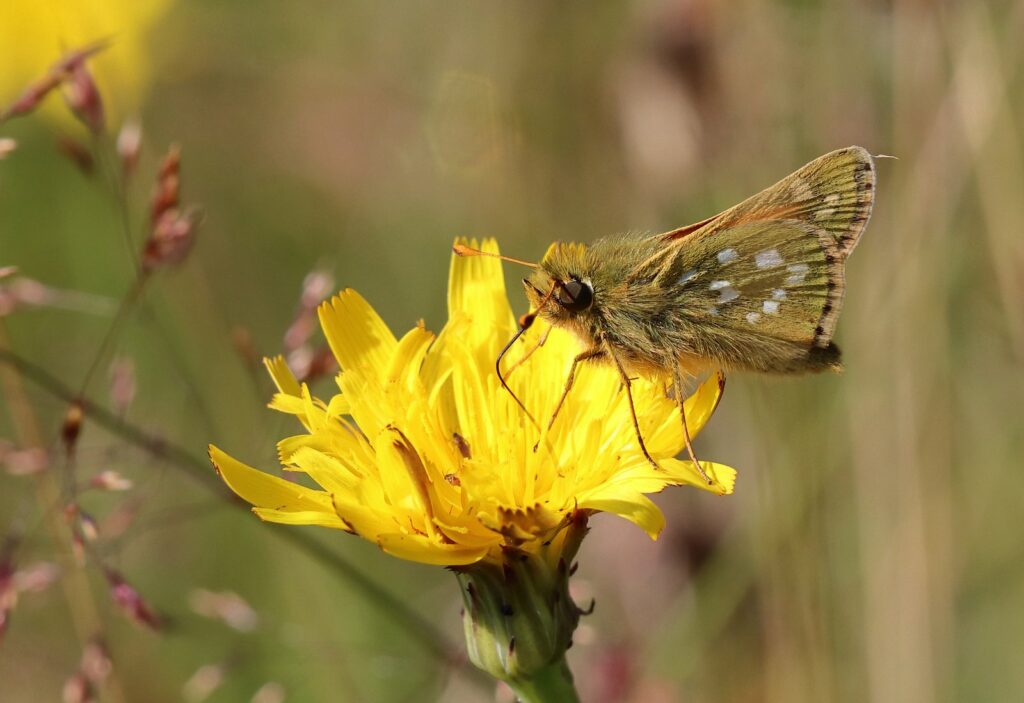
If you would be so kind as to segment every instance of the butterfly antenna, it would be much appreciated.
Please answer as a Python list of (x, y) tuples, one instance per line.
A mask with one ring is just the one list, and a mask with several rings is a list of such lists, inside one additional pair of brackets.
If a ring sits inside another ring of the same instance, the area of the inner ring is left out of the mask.
[(523, 325), (503, 348), (496, 359), (495, 368), (497, 375), (502, 386), (511, 396), (526, 415), (534, 426), (539, 430), (540, 426), (534, 417), (510, 387), (507, 382), (501, 371), (501, 363), (503, 358), (516, 342), (528, 329), (529, 325)]
[(538, 264), (491, 252), (484, 251), (461, 244), (455, 244), (452, 248), (453, 252), (458, 256), (464, 257), (475, 256), (486, 256), (526, 266), (532, 268), (538, 268)]
[(540, 431), (541, 427), (525, 405), (511, 389), (501, 371), (501, 363), (503, 358), (516, 342), (532, 325), (539, 311), (543, 309), (554, 293), (556, 287), (552, 284), (552, 287), (540, 302), (536, 310), (524, 314), (519, 321), (519, 328), (516, 333), (503, 348), (496, 359), (495, 366), (496, 373), (503, 388), (508, 392), (530, 420), (533, 425)]

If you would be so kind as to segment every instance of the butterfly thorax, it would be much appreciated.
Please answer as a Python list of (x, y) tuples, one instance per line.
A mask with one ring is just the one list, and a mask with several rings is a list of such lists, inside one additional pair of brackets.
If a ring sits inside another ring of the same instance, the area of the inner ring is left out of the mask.
[[(635, 276), (635, 264), (654, 255), (659, 247), (649, 236), (624, 235), (599, 240), (588, 246), (577, 244), (556, 244), (551, 247), (526, 287), (532, 305), (545, 320), (576, 335), (587, 350), (609, 344), (631, 372), (649, 376), (671, 364), (681, 351), (673, 347), (679, 341), (664, 333), (667, 325), (675, 321), (672, 301), (666, 297), (654, 275)], [(592, 290), (592, 303), (581, 310), (566, 304), (567, 295), (558, 288), (558, 282), (566, 284), (576, 281)]]

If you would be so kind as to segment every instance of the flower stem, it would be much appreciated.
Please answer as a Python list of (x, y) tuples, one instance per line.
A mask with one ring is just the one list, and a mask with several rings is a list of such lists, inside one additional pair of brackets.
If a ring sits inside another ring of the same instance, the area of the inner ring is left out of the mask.
[(574, 685), (572, 674), (563, 656), (545, 668), (538, 671), (530, 678), (510, 681), (508, 683), (521, 703), (578, 703), (579, 698)]

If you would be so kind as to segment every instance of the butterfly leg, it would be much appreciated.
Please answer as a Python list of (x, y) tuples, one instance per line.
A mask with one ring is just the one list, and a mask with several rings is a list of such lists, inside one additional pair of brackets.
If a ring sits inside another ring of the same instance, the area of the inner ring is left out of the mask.
[(653, 459), (648, 451), (640, 429), (631, 390), (631, 380), (625, 369), (611, 347), (606, 343), (606, 352), (612, 359), (619, 373), (620, 377), (625, 389), (630, 410), (633, 425), (639, 446), (644, 456), (655, 469), (660, 471), (661, 469), (657, 462)]
[(713, 485), (713, 482), (705, 471), (695, 453), (693, 447), (690, 434), (688, 428), (684, 404), (685, 400), (683, 389), (684, 380), (682, 371), (678, 363), (673, 372), (673, 377), (674, 395), (679, 409), (682, 426), (685, 445), (690, 458), (703, 480), (709, 485)]
[(505, 372), (505, 377), (508, 378), (514, 370), (526, 361), (540, 348), (545, 344), (551, 331), (555, 327), (549, 327), (543, 334), (536, 344), (528, 350), (525, 354), (509, 365)]
[[(574, 357), (573, 362), (562, 393), (551, 416), (547, 425), (547, 430), (550, 431), (570, 391), (574, 384), (577, 367), (581, 362), (603, 356), (605, 352), (603, 349), (596, 347), (584, 351)], [(538, 450), (540, 439), (534, 447), (534, 451)]]

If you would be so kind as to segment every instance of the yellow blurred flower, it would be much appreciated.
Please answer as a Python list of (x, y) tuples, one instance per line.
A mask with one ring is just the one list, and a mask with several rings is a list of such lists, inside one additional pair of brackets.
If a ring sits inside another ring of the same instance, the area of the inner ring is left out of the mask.
[[(171, 4), (171, 0), (3, 0), (0, 4), (0, 105), (10, 104), (29, 83), (42, 77), (65, 52), (106, 39), (112, 40), (110, 46), (90, 61), (90, 69), (95, 75), (109, 113), (115, 116), (136, 110), (144, 97), (151, 76), (150, 35)], [(54, 110), (52, 104), (62, 102), (51, 97), (47, 111), (53, 114), (67, 115), (67, 110)]]
[[(307, 432), (281, 440), (277, 448), (285, 470), (306, 473), (321, 489), (315, 489), (248, 467), (212, 446), (210, 456), (226, 483), (265, 520), (289, 524), (313, 524), (345, 530), (377, 543), (386, 552), (409, 560), (450, 566), (471, 564), (510, 547), (536, 552), (580, 512), (612, 512), (633, 521), (655, 539), (665, 524), (663, 514), (647, 496), (670, 485), (689, 484), (721, 494), (731, 493), (736, 471), (723, 465), (703, 462), (715, 482), (708, 487), (690, 462), (673, 458), (684, 446), (678, 411), (662, 384), (640, 380), (634, 384), (635, 403), (647, 446), (662, 470), (653, 469), (639, 451), (620, 380), (613, 370), (594, 365), (583, 368), (555, 424), (534, 452), (539, 432), (500, 384), (493, 368), (496, 355), (517, 328), (506, 294), (500, 262), (492, 258), (452, 258), (448, 297), (449, 320), (438, 337), (418, 325), (398, 340), (360, 294), (347, 289), (319, 308), (320, 322), (342, 370), (336, 379), (341, 392), (326, 402), (312, 397), (307, 387), (298, 383), (281, 357), (265, 362), (279, 390), (269, 407), (296, 416)], [(538, 418), (549, 417), (562, 390), (578, 341), (556, 328), (544, 346), (511, 372), (508, 383)], [(721, 394), (721, 379), (712, 375), (685, 403), (688, 426), (695, 435), (712, 415)], [(517, 348), (524, 355), (545, 331), (539, 319)], [(486, 240), (484, 250), (497, 252), (496, 243)], [(505, 358), (515, 364), (515, 350)]]

